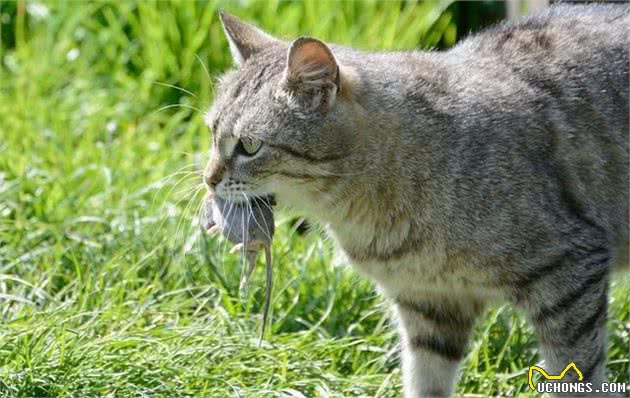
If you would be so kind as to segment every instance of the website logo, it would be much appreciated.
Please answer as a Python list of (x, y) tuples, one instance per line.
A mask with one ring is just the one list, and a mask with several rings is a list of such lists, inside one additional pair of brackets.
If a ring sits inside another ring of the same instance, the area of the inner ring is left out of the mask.
[(545, 379), (550, 380), (562, 380), (565, 376), (569, 369), (573, 368), (578, 376), (578, 380), (581, 381), (584, 379), (583, 374), (578, 368), (574, 362), (570, 362), (559, 375), (549, 375), (545, 370), (538, 366), (534, 365), (530, 366), (528, 374), (528, 379), (529, 385), (532, 391), (536, 391), (536, 387), (533, 383), (533, 374), (534, 370), (539, 372)]
[[(570, 362), (559, 375), (550, 375), (541, 367), (534, 365), (530, 366), (528, 374), (528, 381), (530, 389), (539, 393), (548, 393), (552, 394), (563, 393), (589, 393), (594, 392), (598, 393), (602, 392), (607, 393), (624, 393), (630, 389), (625, 383), (609, 383), (605, 382), (595, 386), (590, 382), (584, 382), (584, 375), (574, 362)], [(565, 382), (561, 381), (572, 368), (577, 375), (577, 381)], [(533, 378), (534, 371), (540, 373), (544, 379), (535, 384)]]

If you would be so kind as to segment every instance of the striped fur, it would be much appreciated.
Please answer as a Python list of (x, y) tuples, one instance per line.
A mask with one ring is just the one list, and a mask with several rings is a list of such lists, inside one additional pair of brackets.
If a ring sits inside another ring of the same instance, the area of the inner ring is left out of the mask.
[[(475, 322), (488, 303), (509, 301), (526, 311), (536, 329), (549, 373), (555, 373), (574, 361), (590, 382), (605, 381), (607, 292), (612, 269), (628, 266), (629, 214), (629, 101), (628, 40), (630, 18), (627, 5), (595, 6), (559, 6), (515, 24), (503, 24), (473, 36), (449, 51), (367, 53), (305, 37), (287, 44), (231, 17), (222, 18), (238, 68), (223, 75), (206, 121), (214, 133), (213, 153), (206, 174), (218, 196), (274, 194), (279, 203), (325, 225), (355, 269), (376, 281), (383, 294), (393, 302), (401, 333), (405, 397), (450, 396)], [(235, 152), (240, 137), (264, 142), (253, 157)]]

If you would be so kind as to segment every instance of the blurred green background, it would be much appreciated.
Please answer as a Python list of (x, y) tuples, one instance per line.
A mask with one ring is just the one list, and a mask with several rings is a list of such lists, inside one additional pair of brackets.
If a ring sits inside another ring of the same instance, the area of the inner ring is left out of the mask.
[[(239, 293), (240, 258), (228, 254), (225, 241), (203, 235), (196, 220), (203, 190), (200, 175), (211, 139), (202, 117), (212, 99), (215, 78), (232, 64), (217, 14), (221, 8), (286, 39), (305, 34), (366, 49), (447, 48), (464, 36), (505, 16), (503, 2), (251, 1), (196, 1), (0, 2), (0, 396), (226, 397), (399, 397), (400, 385), (397, 338), (384, 304), (368, 281), (335, 262), (332, 246), (315, 231), (300, 237), (291, 222), (293, 215), (281, 214), (275, 248), (274, 324), (261, 348), (256, 347), (264, 280), (261, 272), (256, 273), (248, 297)], [(527, 394), (527, 368), (539, 360), (534, 337), (524, 318), (507, 307), (494, 308), (477, 327), (471, 351), (463, 367), (458, 392), (474, 396)], [(611, 307), (609, 365), (612, 380), (628, 382), (629, 298), (627, 281), (615, 283)]]

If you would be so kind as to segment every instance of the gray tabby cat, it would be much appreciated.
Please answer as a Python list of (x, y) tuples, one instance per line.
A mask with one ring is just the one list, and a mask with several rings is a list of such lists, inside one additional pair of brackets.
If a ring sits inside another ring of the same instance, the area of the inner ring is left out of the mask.
[(213, 133), (213, 153), (204, 176), (211, 191), (226, 198), (273, 193), (280, 205), (289, 206), (326, 225), (356, 269), (374, 279), (386, 297), (394, 301), (403, 345), (404, 397), (449, 396), (474, 323), (489, 302), (508, 300), (528, 313), (538, 333), (548, 373), (557, 375), (569, 362), (575, 362), (588, 382), (599, 383), (605, 380), (607, 293), (611, 270), (628, 266), (629, 214), (629, 14), (627, 6), (559, 6), (515, 24), (503, 24), (469, 38), (447, 52), (391, 52), (367, 53), (305, 37), (286, 43), (223, 13), (222, 20), (237, 67), (222, 77), (207, 122)]

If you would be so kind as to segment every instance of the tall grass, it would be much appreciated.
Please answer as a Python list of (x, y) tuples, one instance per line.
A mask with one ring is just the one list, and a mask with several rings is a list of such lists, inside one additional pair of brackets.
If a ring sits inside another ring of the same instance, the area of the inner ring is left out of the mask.
[[(260, 349), (255, 342), (262, 299), (262, 275), (256, 275), (247, 298), (238, 293), (239, 259), (228, 254), (224, 241), (203, 236), (195, 220), (202, 193), (200, 175), (210, 138), (201, 117), (211, 100), (216, 76), (230, 66), (229, 52), (217, 17), (219, 8), (234, 13), (281, 37), (310, 36), (367, 49), (405, 49), (452, 45), (457, 36), (453, 8), (446, 2), (308, 1), (300, 2), (139, 2), (0, 2), (0, 316), (0, 396), (106, 396), (311, 397), (399, 397), (400, 383), (396, 333), (371, 283), (344, 266), (334, 266), (333, 249), (315, 233), (297, 238), (286, 216), (281, 216), (274, 251), (277, 262), (273, 329)], [(507, 307), (494, 308), (477, 328), (475, 342), (463, 368), (458, 391), (485, 395), (526, 393), (526, 368), (538, 360), (534, 337), (521, 316)], [(614, 290), (611, 319), (610, 367), (612, 380), (628, 381), (629, 301), (626, 281)]]

